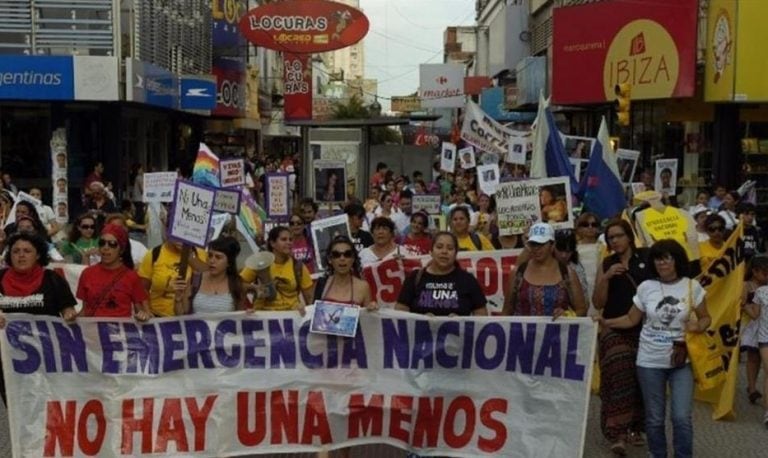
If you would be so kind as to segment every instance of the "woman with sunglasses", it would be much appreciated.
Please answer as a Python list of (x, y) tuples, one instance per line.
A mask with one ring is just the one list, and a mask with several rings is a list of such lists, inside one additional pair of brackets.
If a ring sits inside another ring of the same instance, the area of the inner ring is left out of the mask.
[(529, 253), (528, 260), (520, 263), (512, 272), (512, 282), (502, 311), (502, 315), (531, 316), (551, 316), (556, 318), (568, 312), (581, 316), (586, 314), (587, 306), (584, 300), (584, 293), (577, 274), (572, 268), (560, 262), (554, 255), (554, 244), (555, 236), (553, 227), (546, 223), (535, 223), (529, 230), (527, 245)]
[(720, 252), (726, 241), (726, 220), (719, 214), (711, 214), (706, 217), (703, 225), (709, 238), (705, 241), (699, 243), (700, 263), (702, 269), (709, 265), (712, 261), (718, 257)]
[[(640, 283), (633, 298), (633, 303), (627, 314), (613, 318), (595, 317), (603, 326), (613, 329), (631, 329), (642, 324), (636, 363), (638, 379), (642, 390), (645, 412), (645, 426), (648, 440), (649, 456), (657, 458), (668, 456), (665, 423), (668, 392), (670, 396), (674, 457), (693, 457), (693, 436), (692, 409), (694, 382), (692, 370), (685, 351), (685, 333), (701, 333), (706, 331), (711, 322), (705, 300), (705, 290), (697, 281), (688, 277), (689, 261), (685, 250), (677, 241), (666, 239), (657, 242), (650, 248), (651, 278)], [(694, 311), (697, 319), (690, 319)]]
[(300, 215), (293, 213), (289, 220), (289, 227), (292, 239), (292, 257), (297, 261), (306, 266), (310, 273), (314, 271), (314, 260), (313, 247), (310, 240), (307, 236), (304, 222)]
[(61, 245), (59, 250), (63, 256), (70, 258), (73, 263), (80, 264), (89, 265), (97, 263), (99, 251), (98, 242), (97, 220), (90, 212), (79, 216), (73, 224), (69, 232), (68, 238)]
[(318, 280), (314, 293), (314, 301), (324, 301), (356, 305), (374, 310), (377, 306), (372, 300), (369, 284), (360, 278), (361, 268), (360, 259), (352, 241), (347, 236), (338, 236), (332, 240), (326, 252), (328, 267), (325, 276)]
[(476, 278), (461, 268), (457, 263), (458, 243), (456, 236), (448, 232), (439, 232), (434, 236), (431, 252), (431, 259), (424, 268), (411, 272), (406, 278), (396, 304), (395, 309), (431, 316), (454, 316), (487, 315), (486, 298)]
[(576, 237), (578, 244), (593, 244), (597, 243), (600, 232), (600, 224), (599, 219), (596, 214), (589, 212), (585, 212), (579, 216), (576, 222)]
[(199, 314), (226, 312), (250, 309), (250, 304), (247, 298), (243, 284), (238, 273), (237, 258), (240, 252), (240, 243), (232, 237), (226, 236), (221, 236), (208, 244), (207, 259), (208, 270), (194, 274), (189, 282), (185, 280), (176, 280), (177, 293), (175, 305), (175, 315), (184, 315), (192, 313)]
[(101, 261), (83, 270), (78, 282), (77, 297), (83, 301), (83, 306), (80, 315), (90, 317), (134, 317), (139, 321), (146, 321), (152, 317), (149, 307), (149, 296), (143, 286), (140, 278), (135, 271), (127, 232), (123, 227), (113, 224), (108, 224), (102, 229), (98, 243)]
[(432, 243), (432, 237), (428, 231), (429, 223), (428, 215), (424, 212), (419, 211), (413, 214), (410, 219), (410, 230), (408, 234), (403, 240), (402, 245), (415, 254), (421, 255), (425, 255), (430, 252)]
[[(638, 446), (643, 445), (644, 417), (642, 398), (635, 365), (638, 350), (640, 325), (627, 329), (601, 328), (599, 335), (598, 346), (600, 370), (600, 396), (601, 400), (600, 421), (601, 430), (616, 455), (626, 454), (626, 444)], [(615, 219), (608, 223), (604, 232), (604, 237), (612, 254), (603, 260), (602, 265), (598, 270), (592, 299), (595, 308), (602, 313), (603, 318), (610, 319), (626, 315), (633, 305), (632, 301), (638, 286), (651, 275), (647, 249), (635, 247), (632, 229), (627, 220)]]

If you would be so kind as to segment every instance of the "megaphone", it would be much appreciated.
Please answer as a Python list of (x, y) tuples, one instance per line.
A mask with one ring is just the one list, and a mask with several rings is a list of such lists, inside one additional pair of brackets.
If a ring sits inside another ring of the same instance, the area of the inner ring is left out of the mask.
[(274, 300), (277, 294), (275, 286), (270, 273), (270, 266), (274, 263), (275, 257), (273, 253), (266, 251), (262, 251), (253, 254), (245, 259), (245, 266), (250, 269), (254, 270), (257, 274), (258, 285), (261, 287), (259, 293), (257, 293), (257, 299)]

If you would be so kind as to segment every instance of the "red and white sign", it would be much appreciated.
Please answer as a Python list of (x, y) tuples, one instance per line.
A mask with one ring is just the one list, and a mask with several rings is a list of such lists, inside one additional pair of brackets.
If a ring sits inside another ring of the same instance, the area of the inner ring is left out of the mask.
[(696, 69), (698, 0), (655, 0), (651, 2), (634, 2), (612, 0), (576, 6), (555, 8), (553, 15), (553, 104), (603, 103), (615, 99), (614, 85), (625, 82), (632, 85), (632, 99), (663, 99), (673, 97), (689, 97), (694, 95)]
[(312, 53), (325, 52), (348, 47), (360, 41), (368, 33), (369, 23), (367, 18), (360, 10), (344, 4), (325, 0), (286, 0), (266, 4), (253, 9), (241, 18), (239, 25), (240, 30), (247, 40), (258, 46), (283, 52), (302, 53)]
[(219, 164), (220, 172), (221, 186), (225, 188), (232, 187), (243, 186), (245, 183), (245, 164), (243, 159), (230, 159), (228, 160), (221, 160)]
[(241, 117), (245, 115), (245, 73), (239, 69), (230, 69), (213, 66), (212, 73), (217, 77), (217, 99), (215, 107), (211, 114), (218, 116), (237, 117)]
[(463, 107), (465, 102), (464, 87), (465, 68), (463, 64), (420, 64), (420, 84), (419, 93), (422, 108), (459, 108)]
[(284, 113), (286, 121), (308, 120), (312, 120), (313, 104), (313, 94), (311, 54), (296, 54), (284, 53)]

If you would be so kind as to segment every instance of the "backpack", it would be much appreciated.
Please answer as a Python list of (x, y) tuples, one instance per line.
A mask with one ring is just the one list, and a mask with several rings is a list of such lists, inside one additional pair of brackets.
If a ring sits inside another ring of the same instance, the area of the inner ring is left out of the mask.
[[(527, 261), (520, 264), (517, 269), (514, 276), (511, 290), (509, 304), (516, 306), (519, 290), (523, 280), (523, 276), (527, 267)], [(567, 265), (558, 261), (559, 269), (563, 280), (565, 284), (570, 304), (573, 305), (573, 296), (570, 277)]]
[(483, 251), (482, 242), (479, 235), (475, 232), (471, 232), (470, 231), (469, 236), (473, 244), (478, 251)]

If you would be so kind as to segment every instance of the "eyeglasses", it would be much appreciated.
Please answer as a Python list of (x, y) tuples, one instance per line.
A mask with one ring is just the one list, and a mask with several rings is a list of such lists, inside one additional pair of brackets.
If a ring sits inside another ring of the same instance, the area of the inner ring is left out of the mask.
[(670, 263), (674, 262), (674, 258), (670, 255), (668, 254), (658, 258), (654, 258), (654, 262), (657, 263)]
[(98, 246), (100, 247), (109, 246), (109, 247), (114, 249), (119, 247), (119, 243), (116, 241), (100, 239), (98, 242)]
[(582, 222), (584, 223), (579, 223), (578, 227), (585, 228), (589, 227), (594, 228), (599, 228), (600, 226), (600, 224), (596, 222)]
[(303, 221), (302, 221), (292, 220), (294, 221), (290, 221), (290, 225), (293, 226), (299, 226), (303, 225)]
[(82, 230), (91, 230), (95, 229), (95, 225), (91, 224), (92, 225), (85, 224), (83, 224), (78, 227)]
[(724, 232), (725, 228), (722, 226), (711, 226), (707, 227), (707, 232), (711, 233), (720, 232)]
[(338, 251), (331, 251), (330, 256), (333, 259), (338, 259), (342, 257), (348, 258), (351, 259), (355, 256), (353, 250), (347, 250), (342, 252)]

